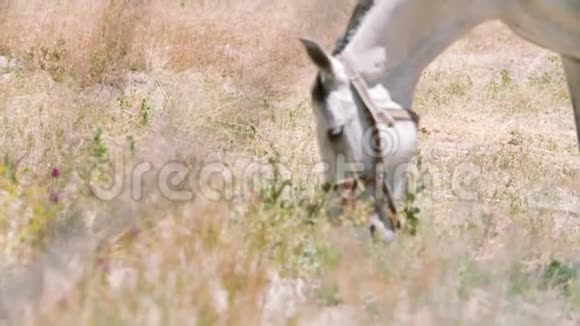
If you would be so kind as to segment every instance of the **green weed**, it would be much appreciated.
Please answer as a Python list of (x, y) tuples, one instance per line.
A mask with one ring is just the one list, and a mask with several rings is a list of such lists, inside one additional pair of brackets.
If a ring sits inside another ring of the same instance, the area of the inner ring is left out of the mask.
[(145, 98), (141, 100), (140, 110), (141, 124), (144, 126), (149, 124), (151, 121), (152, 117), (152, 113), (150, 105), (148, 104), (146, 99)]

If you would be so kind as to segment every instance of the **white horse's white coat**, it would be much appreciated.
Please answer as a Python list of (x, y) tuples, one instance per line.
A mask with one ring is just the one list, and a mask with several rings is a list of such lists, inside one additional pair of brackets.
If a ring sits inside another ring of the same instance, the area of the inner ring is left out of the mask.
[[(365, 183), (366, 195), (374, 199), (376, 214), (369, 219), (374, 230), (386, 241), (394, 239), (394, 226), (389, 222), (385, 208), (377, 198), (383, 188), (381, 182), (387, 182), (391, 191), (391, 199), (402, 199), (405, 174), (400, 169), (415, 155), (417, 128), (413, 121), (397, 121), (394, 126), (379, 125), (374, 128), (368, 117), (369, 110), (362, 102), (359, 94), (352, 91), (351, 77), (347, 73), (343, 61), (332, 57), (312, 41), (302, 40), (310, 57), (320, 70), (313, 91), (313, 96), (317, 126), (319, 148), (322, 160), (327, 164), (326, 181), (331, 184), (341, 180), (363, 177), (371, 181), (377, 176), (384, 176), (376, 181)], [(405, 110), (391, 99), (388, 90), (378, 83), (367, 91), (376, 107), (397, 110)], [(377, 147), (373, 140), (373, 133), (378, 129), (381, 140), (381, 148)], [(382, 156), (383, 170), (378, 172), (378, 155)], [(331, 209), (331, 215), (340, 215), (340, 208), (335, 206), (339, 210)]]
[[(571, 94), (580, 146), (580, 0), (375, 0), (373, 6), (340, 54), (341, 60), (330, 56), (314, 42), (304, 42), (307, 52), (320, 71), (313, 92), (321, 158), (330, 165), (326, 181), (336, 181), (349, 175), (353, 168), (343, 162), (354, 162), (360, 165), (356, 172), (374, 175), (376, 161), (364, 148), (369, 144), (368, 133), (370, 127), (364, 118), (364, 106), (353, 92), (349, 78), (345, 73), (344, 60), (349, 61), (349, 66), (360, 74), (369, 86), (373, 101), (383, 107), (411, 108), (415, 89), (421, 73), (434, 59), (453, 43), (475, 27), (487, 21), (498, 19), (502, 21), (521, 37), (561, 54)], [(406, 179), (401, 176), (405, 165), (412, 157), (415, 151), (417, 130), (412, 122), (400, 122), (386, 133), (387, 148), (395, 149), (385, 154), (386, 175), (397, 199), (401, 199)], [(338, 139), (329, 135), (339, 135)]]
[[(356, 64), (359, 71), (370, 85), (382, 84), (389, 91), (394, 101), (405, 107), (412, 107), (414, 91), (422, 71), (443, 51), (462, 36), (477, 26), (489, 20), (501, 20), (517, 34), (538, 45), (558, 53), (562, 56), (569, 84), (573, 102), (578, 139), (580, 146), (580, 85), (574, 76), (580, 74), (580, 1), (576, 0), (375, 0), (375, 4), (363, 21), (343, 52)], [(377, 54), (378, 48), (383, 54)]]

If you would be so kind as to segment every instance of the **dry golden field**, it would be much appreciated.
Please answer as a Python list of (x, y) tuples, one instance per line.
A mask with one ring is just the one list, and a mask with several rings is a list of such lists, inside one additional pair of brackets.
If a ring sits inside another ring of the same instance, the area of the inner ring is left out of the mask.
[(415, 163), (420, 175), (416, 198), (405, 204), (421, 211), (407, 215), (404, 232), (390, 246), (372, 242), (355, 220), (332, 226), (323, 213), (324, 196), (311, 169), (319, 160), (308, 91), (315, 74), (297, 38), (306, 34), (322, 41), (329, 48), (342, 31), (354, 2), (350, 0), (234, 0), (96, 0), (92, 1), (0, 0), (0, 323), (24, 325), (580, 325), (580, 163), (570, 102), (558, 56), (522, 41), (497, 22), (485, 24), (451, 47), (425, 71), (416, 95), (415, 109), (421, 116), (420, 152)]

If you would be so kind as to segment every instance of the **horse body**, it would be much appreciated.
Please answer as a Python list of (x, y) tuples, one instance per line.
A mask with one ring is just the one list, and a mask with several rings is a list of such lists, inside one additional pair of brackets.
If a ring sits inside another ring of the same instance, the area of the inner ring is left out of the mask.
[[(576, 81), (580, 71), (580, 2), (573, 0), (377, 0), (348, 43), (343, 52), (357, 64), (357, 68), (371, 86), (381, 84), (389, 91), (394, 101), (406, 108), (412, 107), (414, 92), (421, 73), (434, 59), (453, 43), (475, 27), (489, 20), (500, 20), (513, 30), (516, 34), (527, 40), (561, 55), (568, 80), (574, 109), (578, 141), (580, 146), (580, 85)], [(371, 52), (380, 53), (368, 59)]]
[(571, 0), (555, 0), (527, 1), (519, 0), (509, 7), (508, 14), (504, 16), (500, 19), (518, 35), (523, 38), (542, 47), (549, 49), (564, 56), (580, 58), (580, 2)]

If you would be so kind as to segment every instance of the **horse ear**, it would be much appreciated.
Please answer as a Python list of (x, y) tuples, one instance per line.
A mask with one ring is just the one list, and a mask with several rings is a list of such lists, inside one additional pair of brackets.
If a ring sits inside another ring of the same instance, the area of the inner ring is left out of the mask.
[(312, 40), (305, 38), (299, 38), (305, 48), (306, 51), (312, 62), (322, 71), (328, 74), (332, 74), (333, 70), (332, 69), (332, 63), (330, 55), (325, 52), (319, 45), (318, 43)]

